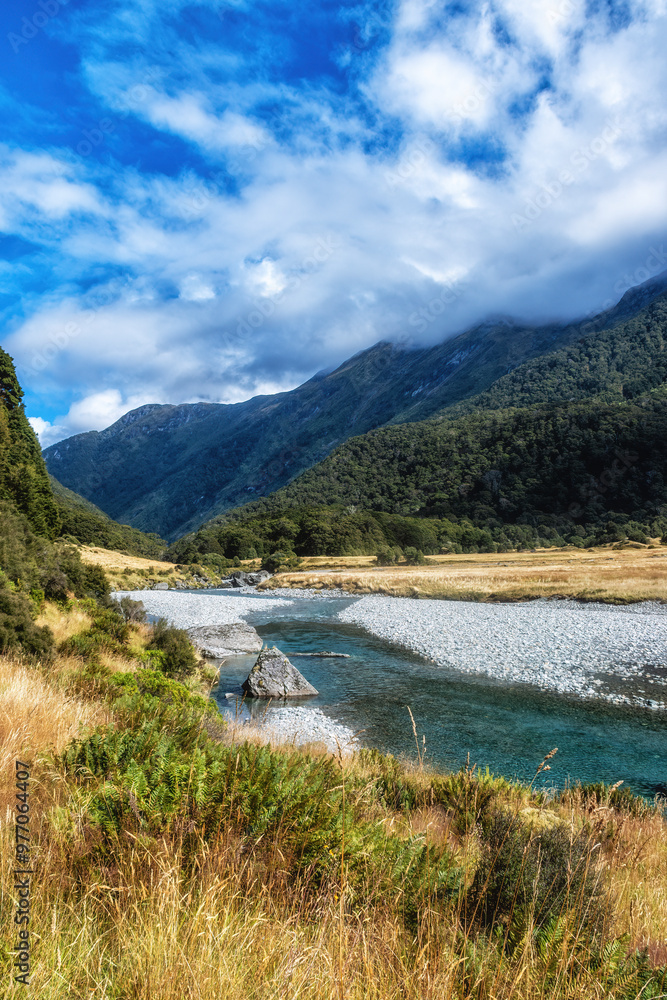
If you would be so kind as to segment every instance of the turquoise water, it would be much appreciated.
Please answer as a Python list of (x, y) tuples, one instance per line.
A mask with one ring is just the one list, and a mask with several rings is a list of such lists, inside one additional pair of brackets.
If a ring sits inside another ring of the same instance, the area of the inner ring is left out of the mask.
[[(473, 677), (445, 669), (366, 633), (363, 629), (336, 621), (336, 614), (352, 600), (339, 598), (297, 599), (288, 606), (262, 609), (262, 598), (257, 597), (257, 611), (246, 617), (268, 643), (287, 653), (329, 650), (350, 654), (350, 659), (295, 658), (294, 663), (319, 691), (319, 696), (306, 702), (360, 733), (361, 743), (416, 760), (416, 748), (407, 706), (412, 710), (421, 740), (424, 734), (428, 761), (434, 764), (458, 769), (470, 755), (470, 762), (507, 777), (531, 780), (540, 761), (554, 746), (559, 748), (543, 783), (562, 787), (566, 782), (623, 781), (632, 791), (652, 797), (657, 793), (667, 795), (667, 714), (621, 707), (546, 693), (527, 685), (505, 685), (486, 677)], [(238, 691), (256, 657), (234, 657), (225, 661), (215, 696), (223, 709), (230, 710), (224, 693)], [(266, 705), (252, 704), (250, 712), (266, 711)], [(233, 593), (217, 592), (234, 600)], [(240, 714), (249, 713), (245, 704)]]

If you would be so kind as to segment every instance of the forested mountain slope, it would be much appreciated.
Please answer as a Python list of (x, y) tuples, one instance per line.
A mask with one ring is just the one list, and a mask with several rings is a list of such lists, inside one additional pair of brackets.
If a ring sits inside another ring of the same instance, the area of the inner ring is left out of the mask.
[(178, 406), (148, 405), (130, 413), (104, 431), (78, 435), (45, 450), (48, 469), (62, 483), (96, 504), (113, 518), (173, 539), (217, 514), (256, 497), (271, 493), (320, 461), (351, 436), (388, 424), (419, 420), (487, 389), (500, 377), (528, 360), (626, 320), (664, 291), (665, 279), (659, 278), (627, 293), (617, 307), (583, 323), (530, 328), (505, 321), (484, 324), (433, 348), (414, 348), (381, 343), (349, 360), (331, 373), (318, 375), (295, 390), (231, 405), (195, 403)]
[(115, 522), (96, 506), (60, 484), (54, 477), (50, 477), (51, 486), (58, 510), (61, 536), (75, 539), (79, 542), (150, 558), (159, 558), (164, 554), (166, 547), (164, 541), (154, 534), (146, 534), (132, 527)]
[[(667, 533), (667, 296), (663, 295), (630, 320), (581, 339), (561, 350), (530, 361), (497, 381), (488, 391), (444, 410), (429, 420), (381, 428), (347, 441), (322, 462), (274, 494), (218, 518), (178, 545), (180, 559), (195, 549), (234, 555), (241, 545), (289, 544), (289, 532), (279, 529), (279, 518), (298, 527), (292, 535), (297, 552), (312, 554), (313, 546), (338, 554), (341, 545), (367, 547), (379, 532), (389, 543), (408, 530), (395, 524), (363, 526), (358, 517), (380, 512), (403, 518), (437, 518), (448, 523), (433, 526), (436, 535), (452, 538), (449, 522), (490, 531), (495, 543), (508, 544), (580, 539), (615, 540)], [(239, 520), (247, 527), (241, 543), (237, 540)], [(470, 536), (463, 544), (478, 545)]]

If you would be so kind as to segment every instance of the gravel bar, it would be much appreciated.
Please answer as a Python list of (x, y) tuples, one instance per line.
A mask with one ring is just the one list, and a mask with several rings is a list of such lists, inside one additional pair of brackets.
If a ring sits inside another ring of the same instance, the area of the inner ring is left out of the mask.
[(359, 748), (359, 742), (351, 729), (328, 717), (318, 708), (308, 708), (300, 706), (283, 706), (275, 707), (268, 709), (260, 724), (256, 719), (248, 720), (249, 725), (258, 727), (260, 731), (270, 738), (278, 742), (293, 743), (297, 745), (313, 742), (323, 742), (329, 751), (335, 753), (340, 750), (344, 754)]
[(561, 693), (656, 709), (667, 709), (667, 606), (650, 602), (628, 606), (543, 600), (517, 604), (491, 604), (423, 599), (417, 600), (373, 595), (364, 597), (337, 614), (340, 621), (357, 624), (376, 636), (408, 649), (441, 666), (469, 674), (484, 674), (506, 683), (526, 683)]
[(246, 621), (242, 616), (262, 608), (269, 608), (288, 605), (291, 601), (279, 598), (261, 598), (261, 606), (257, 599), (234, 595), (233, 599), (215, 595), (174, 591), (155, 591), (144, 590), (129, 592), (117, 592), (112, 595), (118, 599), (128, 596), (133, 600), (141, 601), (149, 615), (164, 617), (174, 626), (185, 629), (195, 626), (230, 624)]

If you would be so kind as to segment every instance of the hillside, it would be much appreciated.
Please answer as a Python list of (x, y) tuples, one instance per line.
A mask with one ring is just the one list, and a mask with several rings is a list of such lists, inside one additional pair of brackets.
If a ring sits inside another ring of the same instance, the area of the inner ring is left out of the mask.
[(83, 565), (76, 549), (57, 538), (61, 529), (59, 513), (36, 437), (26, 417), (22, 402), (23, 393), (10, 356), (0, 348), (0, 651), (20, 650), (22, 654), (48, 660), (53, 653), (54, 639), (48, 627), (35, 624), (35, 618), (46, 597), (63, 602), (68, 596), (105, 598), (109, 590), (104, 574), (96, 567)]
[(50, 481), (60, 520), (60, 535), (74, 539), (82, 544), (99, 546), (103, 548), (150, 558), (161, 558), (166, 548), (164, 541), (154, 534), (146, 534), (127, 525), (118, 524), (96, 506), (65, 487), (51, 476)]
[(60, 525), (57, 506), (53, 497), (47, 472), (36, 437), (25, 415), (22, 402), (23, 392), (17, 379), (12, 359), (0, 347), (0, 498), (25, 517), (31, 529), (38, 535), (53, 537), (58, 533)]
[(218, 404), (148, 405), (127, 414), (107, 430), (74, 436), (45, 450), (48, 469), (61, 482), (97, 505), (113, 518), (172, 540), (230, 508), (275, 491), (327, 456), (346, 439), (386, 424), (421, 420), (488, 388), (498, 379), (527, 360), (581, 340), (582, 336), (629, 319), (664, 291), (665, 279), (661, 277), (627, 293), (616, 307), (585, 323), (528, 328), (505, 320), (481, 325), (433, 348), (411, 348), (382, 343), (355, 356), (330, 373), (318, 375), (295, 390), (231, 405)]
[(22, 403), (23, 393), (10, 356), (0, 348), (0, 651), (19, 649), (25, 654), (49, 658), (53, 652), (53, 636), (48, 628), (34, 623), (45, 598), (63, 601), (73, 594), (78, 597), (108, 598), (109, 586), (103, 571), (95, 565), (85, 565), (71, 542), (104, 538), (103, 544), (122, 544), (123, 548), (149, 550), (156, 555), (164, 550), (160, 541), (114, 523), (57, 483), (52, 486), (36, 437), (26, 417)]
[(441, 415), (458, 416), (482, 408), (487, 409), (584, 400), (594, 396), (601, 402), (616, 402), (636, 398), (667, 382), (667, 294), (663, 294), (631, 319), (612, 328), (586, 336), (564, 348), (527, 362), (499, 379), (486, 391), (448, 408)]
[(328, 458), (274, 494), (213, 520), (172, 547), (172, 557), (181, 561), (200, 558), (207, 552), (228, 557), (254, 550), (260, 555), (277, 548), (300, 555), (371, 553), (383, 545), (416, 546), (428, 554), (452, 543), (469, 552), (492, 544), (500, 548), (620, 540), (628, 531), (637, 538), (667, 532), (666, 482), (667, 295), (663, 294), (630, 320), (579, 339), (567, 347), (528, 362), (496, 381), (487, 391), (448, 408), (430, 420), (386, 427), (349, 440)]

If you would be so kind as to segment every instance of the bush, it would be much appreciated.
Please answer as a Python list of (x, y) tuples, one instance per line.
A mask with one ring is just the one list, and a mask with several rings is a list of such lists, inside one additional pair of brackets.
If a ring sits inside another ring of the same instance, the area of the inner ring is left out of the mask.
[(594, 844), (583, 831), (575, 835), (565, 824), (559, 823), (536, 834), (522, 824), (517, 817), (501, 811), (495, 811), (487, 816), (482, 824), (482, 852), (471, 888), (466, 899), (467, 918), (488, 929), (499, 923), (507, 926), (510, 940), (520, 940), (529, 926), (539, 929), (571, 912), (576, 914), (578, 924), (594, 932), (600, 923), (604, 912), (605, 894)]
[(153, 630), (153, 636), (148, 648), (158, 650), (163, 653), (161, 668), (166, 675), (176, 678), (186, 677), (194, 673), (198, 664), (198, 659), (188, 637), (187, 632), (169, 625), (165, 618), (155, 623)]
[(404, 553), (405, 559), (408, 565), (424, 565), (426, 561), (423, 551), (410, 546), (405, 549)]
[(54, 643), (52, 633), (48, 628), (37, 626), (32, 619), (32, 608), (29, 599), (21, 593), (12, 592), (7, 585), (0, 582), (0, 651), (22, 650), (29, 655), (49, 659), (53, 653)]
[(387, 566), (394, 565), (396, 561), (396, 555), (394, 549), (387, 547), (383, 547), (376, 553), (376, 562), (378, 566)]
[(288, 555), (282, 551), (276, 551), (262, 559), (261, 568), (273, 574), (277, 572), (288, 560)]
[(145, 622), (147, 617), (145, 607), (141, 601), (136, 601), (127, 596), (123, 596), (120, 601), (114, 601), (113, 603), (119, 614), (121, 614), (126, 622)]

